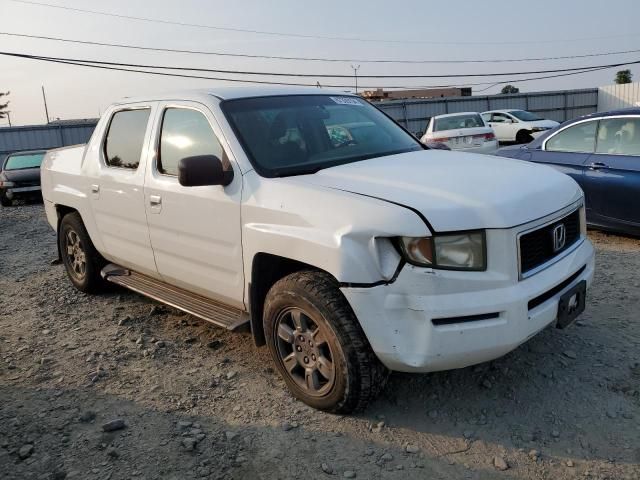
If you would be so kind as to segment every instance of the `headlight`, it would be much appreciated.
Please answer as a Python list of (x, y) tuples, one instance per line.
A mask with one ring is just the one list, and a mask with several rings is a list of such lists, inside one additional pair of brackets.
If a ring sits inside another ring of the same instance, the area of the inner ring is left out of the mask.
[(486, 243), (484, 231), (477, 231), (465, 233), (436, 235), (432, 237), (400, 237), (399, 242), (403, 255), (408, 262), (415, 265), (435, 268), (457, 270), (471, 270), (480, 271), (486, 269)]
[(534, 127), (530, 130), (533, 132), (538, 132), (545, 131), (550, 129), (550, 127)]

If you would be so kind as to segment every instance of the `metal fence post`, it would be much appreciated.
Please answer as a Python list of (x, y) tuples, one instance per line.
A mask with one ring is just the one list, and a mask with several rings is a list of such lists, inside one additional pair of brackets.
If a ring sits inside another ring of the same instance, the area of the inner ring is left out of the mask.
[(406, 102), (404, 102), (402, 103), (404, 118), (404, 124), (406, 129), (408, 130), (409, 128), (407, 112), (407, 106)]

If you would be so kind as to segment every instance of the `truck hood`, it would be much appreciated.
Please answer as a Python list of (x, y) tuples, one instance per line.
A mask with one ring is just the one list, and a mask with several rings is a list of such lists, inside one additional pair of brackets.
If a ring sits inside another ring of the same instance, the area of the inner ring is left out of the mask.
[(310, 175), (293, 177), (298, 181), (377, 198), (402, 205), (418, 211), (426, 218), (433, 230), (437, 232), (492, 228), (508, 228), (532, 221), (557, 211), (578, 200), (583, 194), (573, 179), (548, 167), (522, 161), (485, 155), (444, 151), (428, 150), (382, 157), (329, 168)]

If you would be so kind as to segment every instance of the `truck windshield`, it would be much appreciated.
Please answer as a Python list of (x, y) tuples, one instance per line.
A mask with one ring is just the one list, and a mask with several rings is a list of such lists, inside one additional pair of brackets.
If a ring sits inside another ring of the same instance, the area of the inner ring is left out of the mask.
[(330, 167), (388, 155), (424, 149), (416, 139), (371, 105), (358, 97), (335, 95), (289, 95), (228, 100), (221, 103), (223, 110), (257, 172), (265, 177), (273, 177), (308, 174)]
[(12, 170), (32, 168), (39, 168), (45, 155), (44, 151), (39, 153), (23, 154), (9, 156), (7, 160), (5, 165), (4, 170)]

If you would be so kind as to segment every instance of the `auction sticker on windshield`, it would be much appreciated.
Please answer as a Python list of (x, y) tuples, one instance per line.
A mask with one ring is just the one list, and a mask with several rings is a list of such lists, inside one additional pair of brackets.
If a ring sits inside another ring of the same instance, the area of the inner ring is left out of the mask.
[(335, 103), (345, 105), (353, 105), (362, 106), (363, 104), (358, 99), (349, 97), (330, 97)]

